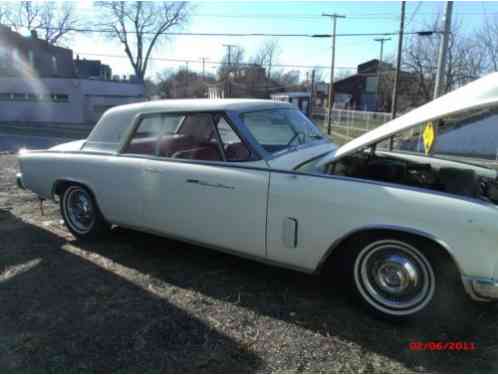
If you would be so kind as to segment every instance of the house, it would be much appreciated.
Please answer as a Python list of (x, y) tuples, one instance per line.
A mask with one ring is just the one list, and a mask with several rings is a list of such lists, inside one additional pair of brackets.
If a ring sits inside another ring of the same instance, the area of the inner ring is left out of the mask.
[(111, 68), (98, 61), (73, 59), (73, 50), (66, 48), (58, 47), (38, 38), (37, 33), (33, 30), (28, 38), (3, 25), (0, 25), (0, 104), (0, 122), (27, 124), (79, 124), (85, 126), (93, 126), (107, 109), (117, 105), (130, 103), (144, 100), (144, 83), (133, 80), (111, 81)]
[(287, 102), (292, 104), (298, 108), (302, 112), (309, 116), (311, 113), (311, 108), (310, 104), (311, 98), (311, 93), (307, 92), (283, 92), (281, 93), (271, 94), (271, 99), (277, 101)]
[(78, 54), (75, 61), (75, 65), (76, 73), (79, 78), (90, 79), (112, 80), (112, 70), (109, 65), (102, 64), (100, 60), (92, 60), (80, 59)]
[[(347, 108), (355, 110), (383, 112), (391, 112), (392, 88), (394, 83), (395, 69), (393, 65), (383, 62), (380, 64), (378, 59), (374, 59), (358, 65), (356, 73), (350, 76), (334, 82), (334, 91), (335, 95), (334, 108)], [(398, 94), (398, 111), (422, 104), (420, 101), (416, 92), (418, 85), (417, 77), (412, 73), (404, 71), (400, 71), (400, 84)], [(380, 75), (382, 81), (378, 81)]]
[(380, 106), (381, 99), (377, 90), (379, 67), (384, 71), (391, 71), (395, 68), (391, 65), (386, 63), (379, 64), (379, 60), (373, 59), (357, 66), (357, 72), (353, 75), (334, 82), (334, 88), (335, 96), (344, 98), (348, 97), (350, 101), (342, 103), (342, 106), (348, 107), (352, 109), (370, 111), (380, 111), (384, 109)]
[[(23, 71), (29, 70), (33, 70), (38, 78), (52, 77), (67, 78), (76, 78), (73, 60), (73, 51), (69, 49), (56, 46), (50, 44), (46, 41), (38, 38), (36, 30), (31, 31), (31, 37), (27, 38), (16, 32), (12, 31), (9, 27), (0, 24), (0, 33), (2, 44), (0, 47), (0, 76), (7, 76), (12, 77), (21, 75)], [(24, 66), (18, 67), (19, 61)]]

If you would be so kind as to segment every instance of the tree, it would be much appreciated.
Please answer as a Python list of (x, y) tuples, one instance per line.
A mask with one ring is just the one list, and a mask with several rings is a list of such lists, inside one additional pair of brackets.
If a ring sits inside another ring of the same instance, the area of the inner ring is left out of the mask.
[(220, 67), (218, 69), (218, 76), (222, 79), (226, 79), (231, 73), (233, 77), (234, 76), (239, 76), (242, 68), (248, 64), (244, 63), (245, 50), (240, 47), (232, 48), (229, 54), (228, 49), (222, 59)]
[(67, 40), (68, 35), (81, 24), (77, 16), (73, 2), (62, 2), (60, 3), (51, 1), (41, 2), (22, 1), (18, 2), (5, 2), (0, 5), (0, 22), (12, 27), (15, 31), (21, 31), (25, 29), (37, 31), (41, 38), (47, 41), (51, 44), (60, 44)]
[(495, 17), (492, 19), (487, 18), (483, 24), (482, 28), (477, 32), (477, 40), (486, 55), (486, 67), (487, 71), (498, 71), (498, 17)]
[(197, 73), (186, 69), (187, 68), (181, 68), (176, 71), (170, 70), (166, 70), (157, 75), (157, 87), (159, 95), (164, 98), (192, 98), (196, 97), (200, 98), (207, 97), (208, 83), (215, 83), (215, 77), (209, 74), (204, 77)]
[(168, 31), (183, 26), (189, 19), (189, 5), (185, 2), (127, 1), (101, 1), (96, 3), (96, 7), (101, 10), (98, 17), (107, 21), (96, 23), (110, 30), (109, 37), (115, 39), (121, 43), (138, 79), (143, 80), (146, 74), (152, 52), (161, 40), (167, 38), (163, 35)]
[[(448, 92), (469, 82), (478, 78), (485, 70), (485, 53), (472, 35), (467, 35), (462, 32), (459, 22), (455, 21), (452, 26), (452, 31), (449, 40), (446, 70), (445, 73), (445, 84), (443, 92)], [(424, 101), (428, 101), (432, 100), (437, 66), (440, 38), (435, 36), (439, 35), (435, 33), (432, 37), (414, 35), (410, 38), (403, 52), (403, 68), (417, 76), (417, 94), (423, 97)], [(434, 22), (425, 28), (433, 30), (439, 30), (439, 20), (437, 17)]]
[(267, 79), (271, 79), (271, 74), (272, 66), (275, 64), (276, 60), (280, 54), (280, 48), (277, 40), (271, 39), (272, 40), (267, 40), (263, 43), (253, 59), (253, 63), (260, 66), (264, 67), (266, 69)]

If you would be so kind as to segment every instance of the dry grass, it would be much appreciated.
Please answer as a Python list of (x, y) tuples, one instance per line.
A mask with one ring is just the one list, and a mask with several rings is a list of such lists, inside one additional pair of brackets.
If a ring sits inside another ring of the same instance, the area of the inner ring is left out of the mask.
[[(37, 198), (30, 193), (18, 190), (14, 185), (16, 162), (14, 156), (0, 156), (0, 334), (0, 372), (351, 372), (498, 372), (496, 306), (473, 306), (470, 312), (449, 311), (447, 319), (424, 319), (400, 326), (375, 320), (339, 293), (334, 293), (334, 285), (323, 285), (318, 278), (265, 266), (191, 245), (120, 229), (115, 230), (109, 239), (90, 245), (79, 243), (62, 227), (56, 204), (45, 204), (45, 216), (40, 215)], [(478, 347), (475, 352), (412, 352), (407, 348), (410, 341), (474, 341)]]

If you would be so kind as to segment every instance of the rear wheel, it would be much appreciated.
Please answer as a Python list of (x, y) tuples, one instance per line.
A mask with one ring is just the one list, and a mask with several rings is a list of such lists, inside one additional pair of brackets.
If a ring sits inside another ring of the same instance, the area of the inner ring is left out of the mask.
[(100, 212), (93, 196), (89, 190), (81, 185), (74, 184), (68, 186), (63, 192), (60, 201), (60, 208), (65, 224), (72, 234), (81, 239), (86, 240), (92, 240), (97, 238), (109, 230), (110, 226), (104, 219)]

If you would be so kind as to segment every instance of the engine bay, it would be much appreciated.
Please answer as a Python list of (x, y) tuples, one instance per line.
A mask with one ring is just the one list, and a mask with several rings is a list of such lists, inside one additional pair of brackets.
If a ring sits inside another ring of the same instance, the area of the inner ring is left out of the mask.
[(496, 171), (482, 167), (417, 155), (406, 155), (388, 152), (358, 152), (327, 165), (326, 173), (333, 175), (352, 177), (398, 184), (444, 192), (457, 195), (480, 199), (498, 204), (498, 183)]

